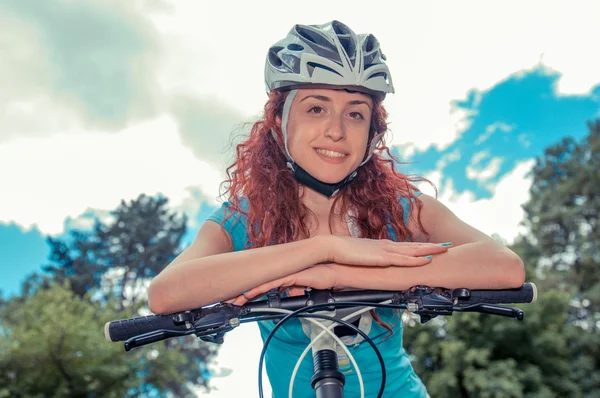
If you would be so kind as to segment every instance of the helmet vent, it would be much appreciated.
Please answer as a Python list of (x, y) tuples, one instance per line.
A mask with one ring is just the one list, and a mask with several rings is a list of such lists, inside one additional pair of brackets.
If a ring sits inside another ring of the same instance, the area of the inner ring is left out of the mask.
[(287, 53), (288, 54), (284, 53), (280, 56), (284, 64), (295, 73), (299, 73), (300, 64), (300, 60), (299, 59), (296, 55)]
[(386, 83), (389, 83), (388, 74), (384, 72), (378, 72), (373, 74), (368, 78), (369, 80), (378, 77), (382, 77), (385, 79)]
[(377, 42), (376, 38), (371, 34), (369, 34), (363, 45), (363, 48), (366, 53), (368, 53), (372, 51), (376, 48)]
[(268, 54), (268, 58), (270, 63), (274, 67), (279, 68), (282, 66), (282, 62), (278, 55), (278, 53), (284, 48), (280, 46), (274, 46), (272, 47), (271, 47)]
[(356, 50), (354, 41), (353, 41), (351, 36), (338, 36), (340, 43), (344, 49), (350, 60), (354, 60), (356, 56)]
[(307, 29), (301, 26), (297, 25), (296, 30), (298, 34), (310, 43), (313, 43), (319, 46), (326, 48), (333, 48), (332, 44), (324, 37), (320, 34), (309, 29)]
[(337, 35), (351, 36), (352, 33), (348, 27), (344, 24), (338, 21), (333, 20), (335, 21), (332, 21), (331, 25), (334, 31)]
[(304, 49), (305, 48), (301, 45), (294, 43), (292, 43), (287, 46), (287, 48), (288, 50), (293, 51), (303, 51)]
[(340, 76), (342, 76), (340, 73), (331, 68), (324, 65), (319, 64), (312, 62), (307, 62), (307, 67), (310, 77), (313, 73), (315, 68), (320, 68), (336, 74)]

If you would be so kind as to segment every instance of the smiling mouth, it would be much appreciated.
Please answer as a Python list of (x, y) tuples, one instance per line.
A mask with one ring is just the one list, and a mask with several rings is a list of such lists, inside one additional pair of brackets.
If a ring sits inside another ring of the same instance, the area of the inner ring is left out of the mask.
[(335, 158), (343, 158), (347, 156), (347, 154), (334, 151), (330, 150), (323, 149), (319, 148), (315, 148), (315, 151), (320, 154), (328, 157)]

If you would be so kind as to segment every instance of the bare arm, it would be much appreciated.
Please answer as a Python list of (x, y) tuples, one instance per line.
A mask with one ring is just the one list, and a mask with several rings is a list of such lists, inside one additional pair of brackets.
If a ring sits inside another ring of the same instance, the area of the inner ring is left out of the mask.
[(455, 248), (451, 248), (445, 253), (435, 256), (431, 263), (425, 267), (413, 268), (388, 267), (382, 268), (360, 267), (337, 264), (322, 265), (332, 267), (336, 275), (336, 285), (345, 287), (369, 289), (396, 290), (406, 289), (416, 285), (424, 285), (449, 288), (494, 289), (514, 288), (522, 286), (524, 279), (523, 264), (516, 255), (511, 255), (501, 251), (492, 251), (490, 247), (481, 243), (469, 243)]
[[(452, 247), (446, 252), (434, 255), (431, 263), (424, 267), (412, 268), (387, 267), (383, 268), (351, 267), (338, 264), (328, 265), (336, 271), (338, 285), (349, 287), (372, 289), (403, 289), (420, 284), (453, 288), (460, 287), (497, 289), (519, 287), (525, 282), (525, 275), (523, 262), (514, 252), (477, 229), (462, 221), (445, 206), (433, 197), (423, 194), (419, 198), (423, 203), (421, 218), (424, 228), (430, 235), (429, 242), (452, 242)], [(416, 222), (416, 208), (408, 224), (410, 231), (419, 231)], [(417, 241), (426, 241), (425, 235), (419, 232), (412, 236)]]
[(384, 240), (362, 239), (321, 235), (294, 242), (234, 252), (231, 239), (220, 224), (208, 220), (202, 226), (194, 242), (158, 275), (152, 280), (148, 292), (149, 308), (155, 313), (164, 314), (196, 308), (231, 298), (265, 283), (298, 273), (317, 264), (327, 262), (336, 262), (358, 266), (381, 267), (391, 266), (410, 267), (418, 267), (429, 263), (432, 255), (444, 252), (448, 249), (439, 245), (424, 243), (401, 243)]
[(226, 299), (271, 280), (286, 276), (327, 260), (328, 252), (321, 236), (291, 243), (233, 252), (231, 241), (223, 228), (213, 221), (208, 221), (203, 224), (193, 243), (152, 280), (148, 291), (149, 309), (158, 314), (166, 314), (196, 308)]

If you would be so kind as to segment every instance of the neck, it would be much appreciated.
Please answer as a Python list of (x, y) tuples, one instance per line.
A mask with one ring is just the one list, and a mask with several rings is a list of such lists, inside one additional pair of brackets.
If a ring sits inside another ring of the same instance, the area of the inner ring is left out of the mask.
[[(306, 186), (302, 185), (300, 187), (300, 201), (317, 216), (319, 223), (327, 223), (331, 212), (335, 197), (329, 198), (317, 192)], [(342, 200), (338, 201), (334, 210), (338, 211)]]

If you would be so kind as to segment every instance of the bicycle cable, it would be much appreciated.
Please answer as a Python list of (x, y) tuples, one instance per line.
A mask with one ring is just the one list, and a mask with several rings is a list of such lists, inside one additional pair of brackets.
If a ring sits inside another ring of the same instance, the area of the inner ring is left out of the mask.
[[(314, 338), (301, 355), (296, 364), (292, 377), (290, 384), (289, 393), (289, 398), (293, 398), (291, 394), (295, 377), (295, 375), (299, 369), (301, 363), (308, 352), (312, 348), (315, 343), (325, 335), (325, 331), (323, 331)], [(353, 357), (349, 352), (344, 343), (342, 347), (348, 355), (351, 361), (354, 366), (358, 376), (361, 394), (361, 398), (364, 398), (364, 387), (361, 373), (358, 366)], [(340, 319), (347, 321), (353, 317), (369, 311), (376, 307), (365, 307), (350, 314)], [(391, 300), (387, 300), (378, 304), (386, 304), (391, 303)], [(332, 329), (337, 325), (333, 324), (326, 328)]]
[[(382, 396), (386, 380), (386, 371), (384, 362), (380, 352), (372, 340), (362, 331), (354, 325), (346, 321), (328, 316), (319, 314), (303, 314), (302, 312), (312, 309), (323, 307), (332, 307), (331, 303), (303, 307), (287, 315), (278, 322), (265, 340), (259, 361), (258, 377), (259, 383), (259, 397), (264, 398), (262, 386), (262, 369), (267, 348), (276, 331), (286, 322), (294, 317), (305, 318), (318, 318), (327, 320), (347, 326), (362, 336), (365, 341), (372, 347), (379, 360), (382, 374), (382, 382), (377, 397), (378, 398)], [(373, 306), (373, 303), (364, 303), (356, 302), (351, 306)], [(251, 309), (251, 312), (267, 312), (271, 309)], [(348, 306), (347, 303), (338, 303), (342, 306)]]
[[(327, 333), (342, 347), (357, 370), (357, 375), (358, 375), (361, 394), (361, 398), (364, 398), (364, 388), (362, 376), (352, 355), (349, 350), (337, 335), (330, 329), (337, 324), (334, 323), (331, 328), (326, 326), (322, 323), (312, 318), (305, 318), (309, 321), (323, 329), (316, 339), (308, 345), (308, 349), (312, 348), (313, 342), (319, 339)], [(289, 398), (293, 398), (292, 396), (293, 386), (297, 371), (308, 350), (305, 350), (296, 364), (290, 380), (289, 394)], [(288, 310), (271, 308), (266, 311), (267, 312), (273, 312), (290, 314), (294, 311)], [(261, 312), (266, 312), (262, 310)]]

